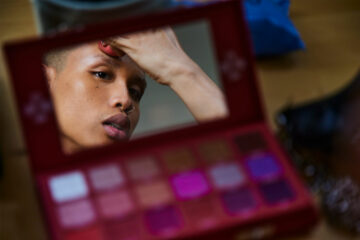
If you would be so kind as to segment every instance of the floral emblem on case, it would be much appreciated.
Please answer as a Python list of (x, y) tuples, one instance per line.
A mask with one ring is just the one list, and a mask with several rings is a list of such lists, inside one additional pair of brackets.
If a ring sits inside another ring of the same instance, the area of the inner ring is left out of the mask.
[(51, 110), (51, 104), (50, 100), (44, 97), (41, 93), (37, 92), (31, 94), (29, 100), (26, 105), (25, 104), (24, 111), (25, 115), (29, 118), (36, 124), (41, 124), (45, 123), (48, 119), (49, 114)]
[(246, 62), (243, 58), (239, 57), (237, 53), (234, 51), (229, 50), (231, 51), (226, 52), (225, 56), (220, 66), (222, 71), (229, 79), (229, 80), (234, 82), (240, 80), (246, 68), (247, 63)]

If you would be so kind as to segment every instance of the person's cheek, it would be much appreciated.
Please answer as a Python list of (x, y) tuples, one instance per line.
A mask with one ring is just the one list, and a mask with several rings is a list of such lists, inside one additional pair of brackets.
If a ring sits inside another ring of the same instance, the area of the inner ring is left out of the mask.
[(132, 134), (135, 129), (139, 120), (140, 114), (140, 112), (138, 104), (136, 104), (135, 107), (135, 112), (134, 110), (131, 114), (130, 112), (129, 118), (131, 125), (131, 132)]

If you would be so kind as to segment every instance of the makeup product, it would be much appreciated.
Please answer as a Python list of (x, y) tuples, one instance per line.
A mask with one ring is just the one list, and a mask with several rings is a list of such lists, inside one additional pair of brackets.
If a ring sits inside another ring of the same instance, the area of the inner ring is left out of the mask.
[[(174, 239), (244, 239), (254, 236), (261, 238), (308, 230), (315, 224), (317, 216), (311, 196), (305, 188), (267, 125), (253, 68), (253, 61), (240, 1), (225, 1), (189, 9), (183, 9), (90, 27), (68, 33), (20, 43), (8, 44), (5, 48), (12, 78), (39, 197), (49, 231), (49, 238), (59, 240), (78, 240), (82, 239), (101, 240)], [(73, 154), (64, 154), (59, 138), (55, 116), (50, 104), (48, 88), (41, 65), (43, 55), (53, 49), (86, 42), (97, 42), (101, 39), (146, 29), (191, 22), (205, 19), (211, 28), (223, 88), (226, 95), (229, 115), (225, 118), (145, 136), (133, 140), (87, 150)]]

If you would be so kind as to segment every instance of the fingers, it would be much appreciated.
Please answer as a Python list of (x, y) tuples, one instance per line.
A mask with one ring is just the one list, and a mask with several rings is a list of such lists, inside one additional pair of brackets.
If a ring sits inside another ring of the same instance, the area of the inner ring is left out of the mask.
[(117, 39), (120, 38), (120, 37), (116, 38), (109, 38), (100, 42), (99, 44), (99, 48), (105, 53), (110, 56), (114, 56), (121, 57), (125, 55), (127, 53), (123, 50), (126, 49), (126, 45), (121, 41)]
[(123, 51), (116, 50), (113, 46), (108, 43), (104, 41), (99, 41), (98, 44), (98, 46), (101, 51), (109, 56), (114, 57), (122, 57), (120, 56), (124, 55)]

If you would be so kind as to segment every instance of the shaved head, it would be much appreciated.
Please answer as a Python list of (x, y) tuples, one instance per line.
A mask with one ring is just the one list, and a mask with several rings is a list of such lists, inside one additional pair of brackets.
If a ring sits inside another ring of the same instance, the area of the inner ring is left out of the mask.
[(71, 50), (75, 48), (74, 47), (70, 47), (68, 48), (58, 49), (47, 53), (44, 58), (44, 64), (50, 67), (51, 67), (55, 68), (57, 72), (61, 72), (63, 69), (65, 65), (67, 57)]

